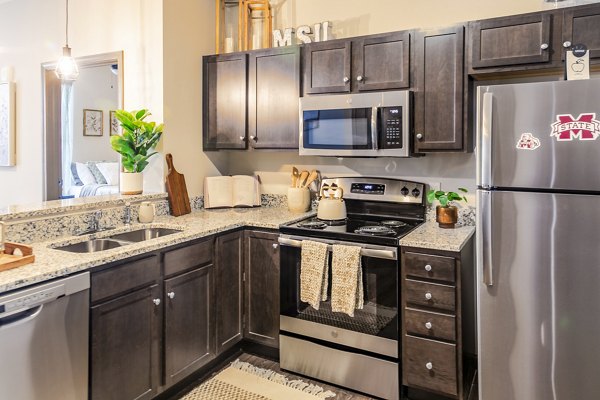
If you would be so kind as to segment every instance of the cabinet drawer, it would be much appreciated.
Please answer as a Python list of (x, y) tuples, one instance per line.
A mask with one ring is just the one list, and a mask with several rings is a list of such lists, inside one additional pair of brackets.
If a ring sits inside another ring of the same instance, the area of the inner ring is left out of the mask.
[(91, 301), (93, 302), (141, 287), (149, 286), (158, 280), (160, 276), (160, 266), (158, 256), (152, 256), (143, 259), (127, 263), (92, 274), (91, 279)]
[(406, 252), (404, 257), (405, 273), (408, 276), (412, 276), (440, 280), (450, 282), (455, 282), (455, 259), (450, 257), (437, 256), (433, 255), (409, 252)]
[(423, 339), (410, 336), (405, 336), (405, 356), (403, 360), (404, 382), (407, 386), (414, 386), (435, 391), (454, 396), (458, 395), (457, 375), (456, 345), (439, 342), (427, 339)]
[(455, 316), (407, 308), (405, 311), (405, 322), (406, 332), (410, 334), (415, 334), (425, 336), (434, 339), (442, 339), (452, 341), (456, 341), (456, 331)]
[(410, 279), (406, 279), (406, 290), (405, 294), (407, 303), (412, 304), (420, 305), (451, 311), (455, 311), (455, 288), (451, 286), (415, 281)]
[(211, 263), (213, 256), (213, 239), (204, 241), (165, 253), (164, 258), (165, 275), (168, 276), (200, 266)]

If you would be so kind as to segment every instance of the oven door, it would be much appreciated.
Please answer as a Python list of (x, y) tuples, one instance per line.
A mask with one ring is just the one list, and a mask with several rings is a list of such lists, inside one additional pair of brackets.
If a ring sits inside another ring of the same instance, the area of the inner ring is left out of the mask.
[[(355, 311), (355, 316), (351, 317), (345, 314), (331, 311), (331, 269), (329, 274), (328, 291), (328, 300), (321, 303), (318, 311), (300, 299), (301, 244), (303, 240), (316, 240), (312, 238), (283, 235), (279, 237), (281, 262), (280, 271), (280, 329), (282, 333), (288, 333), (352, 348), (393, 358), (398, 358), (398, 337), (399, 327), (398, 248), (316, 239), (329, 244), (342, 244), (362, 247), (362, 264), (364, 292), (364, 309)], [(331, 265), (331, 251), (329, 256)]]

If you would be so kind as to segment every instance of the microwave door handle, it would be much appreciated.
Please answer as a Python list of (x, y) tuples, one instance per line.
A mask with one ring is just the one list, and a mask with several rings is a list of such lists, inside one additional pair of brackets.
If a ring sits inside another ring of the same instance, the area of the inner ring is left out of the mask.
[(373, 148), (374, 150), (378, 150), (379, 149), (378, 142), (379, 135), (378, 134), (378, 119), (379, 121), (378, 114), (379, 107), (372, 107), (371, 124), (371, 135)]

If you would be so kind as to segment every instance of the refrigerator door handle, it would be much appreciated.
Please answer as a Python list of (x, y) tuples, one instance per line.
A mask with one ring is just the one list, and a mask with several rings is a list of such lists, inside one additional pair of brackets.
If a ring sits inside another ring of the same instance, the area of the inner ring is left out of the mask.
[(493, 93), (489, 92), (482, 93), (482, 102), (477, 106), (481, 109), (477, 110), (479, 118), (481, 118), (480, 122), (478, 126), (480, 130), (479, 139), (480, 137), (479, 150), (479, 156), (480, 186), (484, 188), (491, 188), (492, 147)]
[(493, 275), (492, 252), (492, 195), (489, 191), (481, 190), (480, 189), (478, 203), (481, 210), (478, 215), (477, 225), (478, 236), (477, 250), (478, 264), (482, 269), (482, 282), (488, 286), (493, 286)]

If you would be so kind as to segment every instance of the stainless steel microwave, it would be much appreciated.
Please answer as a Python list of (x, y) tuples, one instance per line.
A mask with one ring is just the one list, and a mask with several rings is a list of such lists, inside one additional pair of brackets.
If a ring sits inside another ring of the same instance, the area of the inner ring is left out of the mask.
[(379, 92), (352, 94), (311, 96), (300, 98), (300, 146), (299, 155), (307, 155), (343, 157), (410, 157), (410, 91), (390, 91), (388, 92)]

